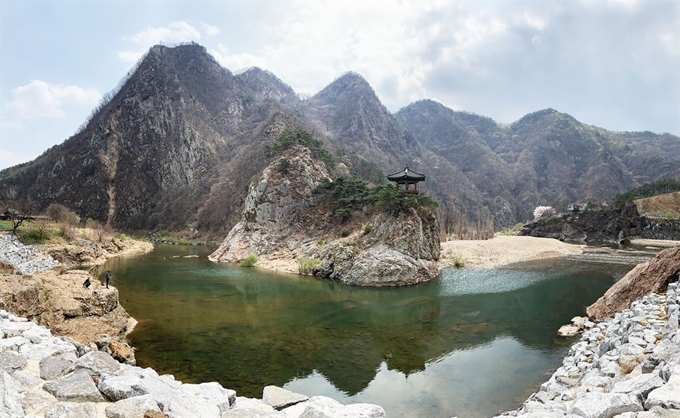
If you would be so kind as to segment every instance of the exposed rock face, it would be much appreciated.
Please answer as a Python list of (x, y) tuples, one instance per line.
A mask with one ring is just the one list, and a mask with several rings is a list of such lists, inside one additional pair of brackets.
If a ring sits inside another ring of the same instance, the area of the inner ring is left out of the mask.
[(663, 292), (669, 283), (678, 281), (680, 273), (680, 245), (660, 252), (654, 259), (638, 265), (610, 288), (601, 298), (587, 308), (588, 315), (595, 320), (602, 320), (624, 309), (628, 308), (632, 301), (636, 300), (651, 292)]
[[(319, 260), (320, 264), (314, 270), (314, 274), (334, 279), (350, 285), (373, 286), (398, 286), (418, 283), (433, 278), (438, 272), (436, 261), (440, 255), (439, 234), (439, 223), (430, 211), (410, 209), (397, 215), (384, 213), (372, 214), (368, 223), (372, 226), (368, 232), (356, 231), (345, 238), (338, 238), (339, 230), (348, 228), (332, 219), (327, 208), (319, 207), (312, 192), (322, 179), (328, 177), (325, 166), (311, 158), (310, 151), (299, 145), (288, 151), (264, 170), (258, 182), (251, 185), (241, 220), (231, 231), (220, 247), (209, 258), (213, 261), (237, 262), (250, 253), (295, 259), (302, 257)], [(291, 165), (287, 175), (280, 173), (276, 168), (282, 159), (290, 161)]]
[[(314, 203), (313, 191), (322, 178), (328, 178), (328, 173), (324, 164), (313, 159), (309, 150), (300, 145), (286, 151), (284, 155), (264, 169), (257, 183), (251, 184), (244, 206), (241, 221), (234, 227), (218, 249), (209, 257), (212, 261), (235, 262), (242, 260), (249, 252), (260, 255), (273, 252), (285, 247), (294, 250), (295, 244), (289, 238), (302, 232), (304, 227), (302, 217)], [(275, 167), (284, 159), (291, 163), (287, 174), (282, 173)]]
[[(84, 344), (89, 344), (95, 341), (101, 333), (116, 336), (130, 332), (136, 323), (118, 302), (118, 290), (113, 287), (107, 289), (85, 271), (73, 270), (59, 274), (53, 271), (47, 271), (32, 276), (0, 275), (0, 309), (6, 309), (31, 319), (50, 328), (57, 335), (68, 336)], [(134, 364), (135, 360), (130, 348), (124, 341), (117, 341), (109, 349), (110, 353), (124, 361)], [(92, 283), (89, 289), (85, 289), (82, 284), (89, 276)]]
[(680, 175), (680, 147), (677, 135), (642, 132), (612, 132), (580, 123), (571, 116), (549, 109), (534, 112), (505, 127), (488, 118), (455, 111), (429, 100), (413, 103), (392, 116), (369, 85), (359, 74), (346, 73), (308, 100), (300, 100), (292, 89), (272, 74), (256, 68), (235, 75), (220, 66), (201, 46), (193, 44), (174, 47), (154, 46), (114, 94), (75, 135), (31, 162), (0, 172), (0, 188), (15, 187), (22, 198), (31, 197), (42, 209), (56, 200), (77, 211), (81, 217), (111, 222), (114, 226), (141, 229), (181, 229), (194, 222), (204, 233), (228, 231), (239, 221), (246, 185), (269, 163), (261, 158), (261, 148), (276, 117), (295, 121), (288, 125), (310, 130), (332, 150), (342, 150), (345, 166), (350, 172), (372, 182), (382, 178), (378, 171), (390, 172), (407, 166), (424, 172), (434, 181), (424, 186), (471, 220), (490, 215), (498, 228), (526, 219), (539, 203), (559, 207), (580, 199), (601, 201), (642, 183)]
[(637, 238), (652, 239), (680, 240), (680, 221), (672, 219), (650, 219), (640, 216), (634, 203), (627, 206), (605, 210), (590, 210), (575, 214), (569, 214), (529, 223), (523, 226), (518, 235), (582, 241), (619, 241), (623, 239)]

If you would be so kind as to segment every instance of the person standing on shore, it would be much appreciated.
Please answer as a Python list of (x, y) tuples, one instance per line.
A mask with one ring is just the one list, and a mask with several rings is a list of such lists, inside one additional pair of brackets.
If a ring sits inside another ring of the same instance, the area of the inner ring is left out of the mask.
[(110, 272), (108, 271), (107, 270), (105, 278), (106, 282), (106, 287), (108, 290), (109, 286), (109, 282), (111, 278)]

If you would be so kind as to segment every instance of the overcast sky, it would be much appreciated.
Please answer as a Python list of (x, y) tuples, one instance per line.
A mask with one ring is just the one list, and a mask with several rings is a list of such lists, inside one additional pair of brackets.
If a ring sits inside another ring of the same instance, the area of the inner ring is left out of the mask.
[(0, 169), (35, 158), (52, 145), (60, 143), (75, 132), (104, 94), (113, 88), (150, 45), (195, 41), (203, 45), (223, 66), (232, 71), (254, 66), (270, 70), (300, 94), (311, 96), (347, 70), (363, 74), (389, 110), (394, 112), (414, 101), (430, 97), (451, 108), (489, 116), (499, 122), (511, 122), (532, 111), (550, 107), (569, 114), (586, 123), (617, 131), (642, 130), (680, 134), (680, 0), (584, 0), (546, 1), (371, 0), (151, 1), (146, 0), (62, 1), (0, 0)]

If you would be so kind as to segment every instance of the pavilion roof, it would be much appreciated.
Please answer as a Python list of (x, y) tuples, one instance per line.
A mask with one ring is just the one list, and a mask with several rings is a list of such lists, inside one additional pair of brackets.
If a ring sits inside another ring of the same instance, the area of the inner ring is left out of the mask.
[(387, 175), (387, 179), (401, 184), (406, 183), (411, 183), (411, 184), (426, 180), (426, 175), (415, 172), (406, 167), (406, 168), (396, 173), (391, 174)]

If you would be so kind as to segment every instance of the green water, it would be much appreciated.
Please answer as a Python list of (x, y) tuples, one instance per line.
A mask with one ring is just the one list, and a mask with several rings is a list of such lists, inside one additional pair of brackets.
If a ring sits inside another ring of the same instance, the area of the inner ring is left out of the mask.
[(387, 289), (352, 288), (318, 278), (278, 274), (254, 268), (212, 263), (206, 259), (209, 249), (197, 247), (161, 246), (148, 255), (110, 260), (103, 268), (110, 269), (124, 307), (140, 323), (130, 336), (140, 367), (149, 366), (185, 382), (214, 381), (237, 391), (240, 396), (261, 397), (264, 385), (276, 385), (311, 396), (324, 395), (346, 402), (368, 402), (383, 405), (389, 417), (489, 417), (500, 411), (515, 408), (558, 368), (571, 341), (554, 336), (557, 329), (595, 300), (628, 268), (565, 261), (537, 263), (496, 270), (449, 270), (431, 282), (411, 287)]

